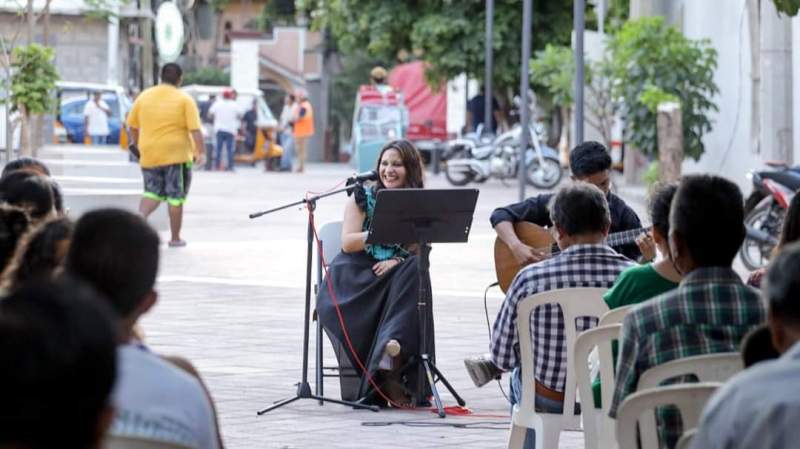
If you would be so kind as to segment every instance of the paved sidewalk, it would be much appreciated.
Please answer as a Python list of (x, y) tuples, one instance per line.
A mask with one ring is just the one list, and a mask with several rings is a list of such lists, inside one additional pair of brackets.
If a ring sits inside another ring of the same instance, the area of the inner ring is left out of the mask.
[[(301, 199), (305, 192), (331, 189), (353, 171), (344, 165), (311, 165), (305, 174), (267, 173), (245, 167), (234, 173), (196, 172), (184, 220), (187, 248), (163, 249), (159, 283), (159, 303), (143, 323), (147, 341), (156, 351), (186, 356), (195, 362), (205, 379), (218, 406), (224, 440), (228, 448), (426, 448), (430, 447), (505, 448), (508, 431), (508, 405), (496, 383), (477, 390), (463, 368), (463, 357), (488, 351), (488, 334), (483, 299), (484, 288), (494, 281), (492, 250), (494, 235), (487, 218), (494, 207), (516, 201), (517, 186), (490, 182), (479, 186), (480, 194), (469, 244), (436, 245), (431, 256), (438, 365), (476, 414), (470, 416), (441, 419), (426, 411), (383, 410), (378, 413), (354, 410), (334, 404), (318, 405), (315, 401), (302, 400), (257, 418), (256, 410), (293, 394), (301, 373), (301, 361), (305, 259), (306, 213), (299, 206), (251, 221), (247, 214)], [(346, 197), (340, 194), (319, 203), (317, 223), (341, 219)], [(583, 448), (582, 432), (564, 432), (560, 448)], [(489, 320), (493, 321), (502, 300), (499, 290), (491, 290), (487, 304)], [(329, 397), (338, 398), (337, 380), (328, 378), (324, 388)], [(428, 176), (428, 187), (449, 187), (442, 176)], [(326, 340), (326, 360), (332, 365), (333, 358)], [(313, 358), (309, 360), (309, 377), (313, 386)], [(456, 403), (444, 393), (447, 406)]]

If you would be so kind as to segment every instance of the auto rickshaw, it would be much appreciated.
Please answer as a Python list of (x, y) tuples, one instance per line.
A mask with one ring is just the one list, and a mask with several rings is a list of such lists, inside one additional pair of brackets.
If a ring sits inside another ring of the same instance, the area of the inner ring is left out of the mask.
[(408, 116), (401, 93), (390, 89), (379, 89), (375, 86), (364, 85), (359, 88), (357, 96), (354, 113), (352, 137), (355, 163), (359, 172), (374, 169), (380, 150), (387, 142), (405, 137), (408, 120)]

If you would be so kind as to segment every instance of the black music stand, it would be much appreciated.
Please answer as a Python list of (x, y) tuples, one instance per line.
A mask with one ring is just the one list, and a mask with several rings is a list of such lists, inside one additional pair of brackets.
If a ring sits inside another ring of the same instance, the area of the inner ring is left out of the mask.
[(427, 382), (431, 389), (439, 416), (443, 419), (446, 415), (435, 383), (440, 380), (460, 405), (464, 407), (465, 403), (449, 383), (426, 351), (428, 307), (431, 307), (432, 296), (427, 287), (429, 280), (429, 243), (454, 243), (467, 241), (478, 196), (478, 189), (385, 189), (378, 192), (374, 213), (366, 243), (373, 244), (418, 244), (420, 251), (417, 258), (419, 282), (418, 311), (420, 329), (421, 333), (419, 355), (421, 362), (418, 368), (418, 391), (415, 400), (417, 406), (425, 402), (423, 385)]

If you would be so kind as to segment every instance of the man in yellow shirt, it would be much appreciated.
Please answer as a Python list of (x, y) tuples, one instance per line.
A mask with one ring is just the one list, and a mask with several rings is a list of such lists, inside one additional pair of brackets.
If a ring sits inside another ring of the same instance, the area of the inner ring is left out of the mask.
[(132, 142), (131, 151), (139, 157), (144, 183), (144, 191), (139, 210), (146, 219), (164, 200), (168, 203), (171, 237), (169, 247), (182, 247), (187, 243), (180, 238), (183, 206), (186, 200), (191, 180), (191, 169), (193, 162), (202, 164), (204, 146), (198, 109), (193, 99), (178, 89), (182, 80), (182, 69), (178, 64), (168, 63), (161, 69), (161, 84), (147, 89), (138, 96), (129, 114), (127, 123), (131, 130)]

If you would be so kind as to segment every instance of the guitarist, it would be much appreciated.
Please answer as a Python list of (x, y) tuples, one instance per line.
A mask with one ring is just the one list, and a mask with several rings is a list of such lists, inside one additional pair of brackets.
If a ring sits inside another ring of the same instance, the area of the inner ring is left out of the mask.
[[(575, 147), (570, 154), (570, 164), (573, 180), (586, 182), (597, 186), (606, 196), (611, 218), (611, 233), (641, 228), (641, 223), (636, 213), (619, 197), (610, 191), (610, 178), (611, 158), (605, 147), (598, 142), (588, 141)], [(490, 221), (499, 238), (510, 248), (520, 265), (527, 265), (544, 259), (546, 254), (531, 247), (520, 241), (514, 231), (513, 222), (528, 221), (543, 227), (552, 227), (552, 222), (549, 215), (548, 206), (554, 194), (546, 193), (531, 197), (521, 202), (498, 208), (493, 211)], [(637, 240), (637, 244), (627, 244), (613, 249), (630, 259), (642, 262), (651, 260), (655, 255), (655, 249), (650, 240), (643, 238)], [(639, 244), (647, 254), (646, 260), (641, 260), (642, 253)]]

